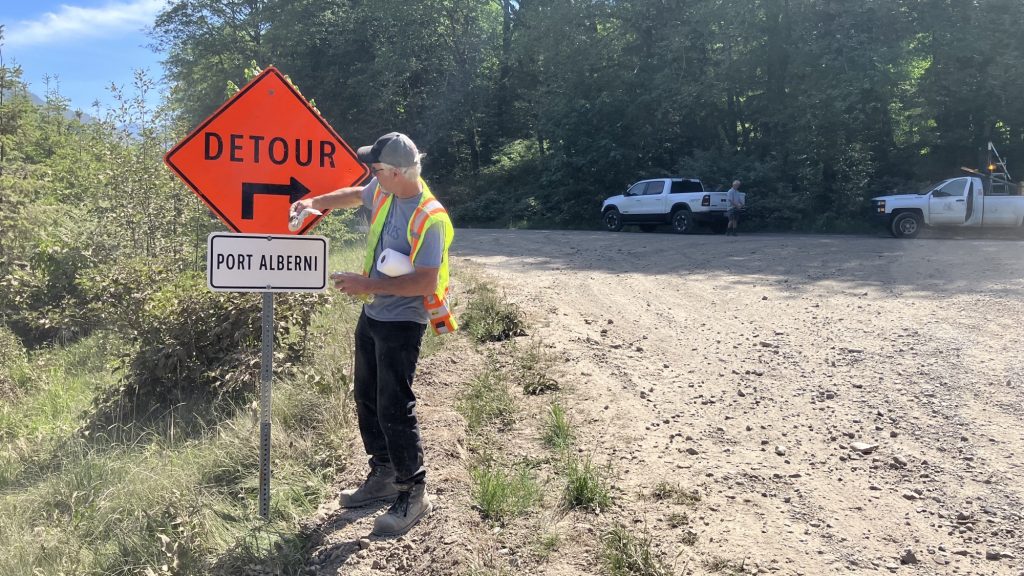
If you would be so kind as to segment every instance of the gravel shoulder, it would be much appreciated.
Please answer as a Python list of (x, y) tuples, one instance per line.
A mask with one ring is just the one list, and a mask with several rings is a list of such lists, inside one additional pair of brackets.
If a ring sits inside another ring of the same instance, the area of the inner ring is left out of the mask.
[[(574, 387), (570, 413), (587, 428), (591, 453), (616, 469), (625, 513), (645, 521), (661, 543), (692, 555), (691, 567), (710, 555), (786, 573), (829, 574), (886, 570), (933, 573), (1018, 574), (1024, 559), (1024, 366), (1020, 352), (1024, 341), (1024, 260), (1019, 240), (1003, 238), (936, 238), (900, 241), (885, 237), (772, 235), (721, 236), (625, 233), (464, 230), (458, 236), (455, 254), (498, 278), (507, 291), (539, 324), (538, 335), (572, 359), (564, 368)], [(678, 541), (683, 531), (666, 525), (667, 510), (638, 495), (662, 479), (700, 490), (706, 497), (694, 520), (699, 544), (688, 548)]]
[[(600, 516), (541, 514), (517, 529), (493, 530), (471, 508), (463, 426), (453, 407), (457, 387), (483, 360), (465, 341), (423, 361), (417, 383), (432, 491), (440, 505), (423, 526), (399, 541), (360, 542), (376, 510), (351, 516), (328, 504), (311, 523), (317, 533), (310, 573), (375, 574), (385, 570), (419, 574), (522, 573), (565, 575), (600, 573), (596, 549), (601, 527), (619, 521), (653, 535), (653, 548), (681, 574), (705, 574), (717, 565), (736, 572), (811, 575), (886, 572), (913, 574), (1024, 574), (1024, 343), (1024, 243), (1012, 238), (923, 238), (911, 241), (865, 236), (742, 235), (736, 238), (709, 235), (487, 230), (459, 230), (453, 250), (454, 266), (475, 269), (494, 279), (530, 317), (533, 338), (540, 338), (561, 359), (562, 402), (581, 434), (580, 449), (614, 473), (616, 507)], [(517, 551), (529, 545), (530, 533), (555, 525), (565, 542), (554, 555), (539, 561)], [(521, 432), (510, 448), (530, 458), (543, 403), (526, 401)], [(649, 496), (664, 482), (701, 494), (697, 507), (685, 507)], [(354, 465), (349, 483), (364, 473)]]

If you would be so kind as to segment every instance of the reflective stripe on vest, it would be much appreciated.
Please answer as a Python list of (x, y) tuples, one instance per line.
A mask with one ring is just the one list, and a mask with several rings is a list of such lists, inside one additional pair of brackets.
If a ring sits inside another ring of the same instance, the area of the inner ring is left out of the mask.
[[(410, 261), (414, 262), (420, 248), (423, 234), (432, 225), (437, 223), (442, 225), (443, 235), (443, 244), (442, 259), (438, 274), (437, 286), (434, 294), (424, 297), (423, 301), (434, 333), (443, 334), (454, 332), (458, 327), (448, 305), (449, 282), (448, 251), (455, 234), (450, 219), (446, 211), (433, 195), (422, 177), (420, 183), (422, 194), (420, 202), (410, 218), (406, 234), (410, 245)], [(363, 274), (368, 277), (374, 263), (375, 251), (393, 198), (391, 194), (384, 193), (378, 183), (373, 196), (373, 205), (366, 254), (364, 259)]]

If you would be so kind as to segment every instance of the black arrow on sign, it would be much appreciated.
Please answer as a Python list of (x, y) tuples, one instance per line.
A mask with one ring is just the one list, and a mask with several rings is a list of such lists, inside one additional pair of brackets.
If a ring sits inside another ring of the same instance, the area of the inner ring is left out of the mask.
[(291, 176), (289, 184), (242, 183), (242, 201), (241, 218), (250, 220), (254, 218), (254, 195), (278, 195), (289, 196), (289, 203), (293, 203), (308, 194), (311, 191), (307, 188), (295, 178)]

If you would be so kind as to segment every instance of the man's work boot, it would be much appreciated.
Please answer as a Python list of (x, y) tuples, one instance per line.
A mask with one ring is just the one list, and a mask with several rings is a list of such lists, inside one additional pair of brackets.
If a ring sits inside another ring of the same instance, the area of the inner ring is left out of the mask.
[(343, 490), (340, 494), (339, 499), (340, 505), (345, 508), (354, 508), (364, 506), (375, 501), (394, 497), (399, 493), (395, 485), (396, 473), (393, 467), (389, 464), (376, 464), (371, 461), (371, 469), (365, 481), (359, 488)]
[(432, 504), (425, 491), (425, 484), (417, 483), (406, 489), (399, 489), (397, 498), (387, 512), (375, 519), (372, 534), (377, 536), (394, 537), (405, 534), (432, 510)]

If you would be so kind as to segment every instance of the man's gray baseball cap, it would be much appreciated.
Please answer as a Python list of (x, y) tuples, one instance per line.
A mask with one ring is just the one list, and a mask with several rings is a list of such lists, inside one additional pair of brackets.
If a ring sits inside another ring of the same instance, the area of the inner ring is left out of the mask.
[(382, 163), (401, 168), (405, 168), (415, 165), (419, 157), (418, 149), (409, 137), (396, 131), (380, 137), (374, 145), (361, 147), (357, 150), (357, 156), (360, 162), (368, 165), (376, 163)]

